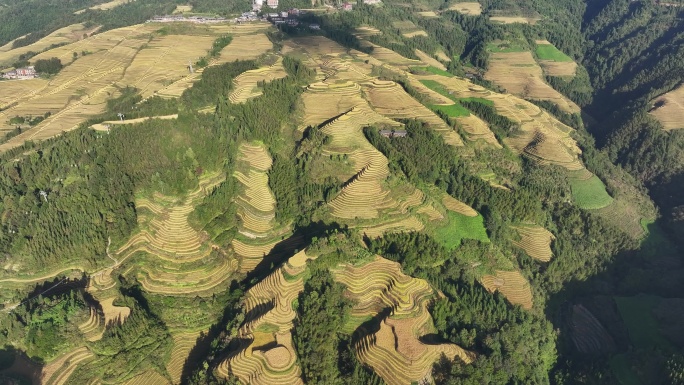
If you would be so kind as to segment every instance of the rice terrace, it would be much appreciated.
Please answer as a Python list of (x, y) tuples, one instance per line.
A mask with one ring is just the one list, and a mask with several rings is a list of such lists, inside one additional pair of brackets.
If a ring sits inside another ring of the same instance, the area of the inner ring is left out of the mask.
[(17, 385), (374, 385), (539, 384), (666, 385), (683, 383), (684, 361), (681, 320), (684, 315), (684, 216), (683, 181), (684, 9), (678, 2), (561, 0), (429, 1), (367, 0), (348, 2), (293, 0), (218, 1), (214, 0), (17, 0), (0, 5), (0, 384)]

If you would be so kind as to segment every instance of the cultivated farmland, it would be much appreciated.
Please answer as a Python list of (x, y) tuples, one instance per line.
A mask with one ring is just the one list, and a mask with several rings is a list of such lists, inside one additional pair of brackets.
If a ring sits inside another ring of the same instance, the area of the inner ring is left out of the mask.
[(544, 40), (538, 40), (536, 43), (536, 54), (539, 60), (539, 63), (546, 74), (553, 76), (563, 76), (570, 77), (575, 75), (577, 66), (573, 59), (563, 53), (548, 41)]
[(449, 10), (454, 10), (466, 15), (476, 16), (481, 14), (482, 10), (481, 4), (478, 2), (458, 2), (449, 6)]
[(579, 111), (579, 107), (544, 82), (543, 71), (529, 51), (521, 52), (495, 52), (491, 53), (490, 66), (485, 75), (485, 78), (503, 87), (510, 93), (529, 99), (549, 100), (555, 103), (561, 108), (567, 112), (574, 113)]
[(282, 59), (280, 59), (270, 67), (264, 67), (254, 70), (247, 71), (238, 76), (234, 80), (234, 89), (229, 96), (229, 100), (234, 103), (242, 103), (251, 98), (259, 96), (262, 92), (258, 86), (259, 82), (267, 82), (287, 76), (287, 74), (282, 65)]
[(481, 278), (481, 283), (488, 291), (492, 292), (499, 291), (509, 301), (513, 304), (520, 305), (525, 309), (531, 309), (533, 305), (532, 291), (529, 283), (525, 277), (518, 271), (506, 271), (498, 270), (495, 275), (486, 275)]
[(250, 315), (241, 326), (238, 332), (238, 337), (243, 343), (218, 366), (217, 374), (226, 377), (229, 373), (239, 378), (243, 384), (290, 384), (295, 385), (302, 384), (301, 371), (296, 361), (296, 355), (292, 342), (291, 332), (296, 314), (292, 304), (304, 287), (303, 279), (307, 260), (314, 258), (301, 251), (289, 259), (280, 267), (248, 291), (244, 303), (244, 313)]
[(555, 239), (554, 235), (544, 228), (540, 226), (518, 226), (514, 228), (520, 237), (520, 240), (514, 240), (512, 244), (524, 250), (526, 254), (533, 258), (542, 262), (547, 262), (551, 260), (552, 254), (551, 247), (551, 242)]
[(72, 43), (81, 40), (84, 35), (90, 35), (97, 31), (98, 27), (86, 27), (82, 24), (75, 24), (56, 30), (38, 41), (29, 45), (12, 49), (12, 42), (0, 47), (0, 68), (5, 68), (10, 66), (12, 62), (18, 59), (20, 55), (24, 54), (30, 51), (35, 52), (40, 52), (46, 50), (51, 46)]
[(454, 344), (432, 344), (421, 341), (421, 337), (434, 331), (430, 314), (427, 310), (429, 303), (435, 298), (435, 294), (426, 281), (404, 275), (399, 264), (377, 256), (372, 261), (360, 266), (344, 264), (333, 270), (334, 279), (347, 287), (346, 294), (355, 302), (351, 319), (353, 323), (345, 327), (350, 330), (354, 330), (360, 322), (370, 316), (377, 316), (380, 312), (389, 307), (389, 315), (379, 320), (377, 332), (365, 334), (355, 346), (359, 359), (378, 373), (388, 385), (405, 384), (422, 381), (430, 375), (432, 365), (443, 354), (449, 359), (459, 359), (468, 364), (474, 359), (474, 354), (465, 350)]
[(684, 128), (684, 82), (677, 87), (677, 88), (654, 99), (652, 102), (653, 107), (650, 111), (650, 114), (657, 119), (663, 126), (665, 130), (671, 130), (680, 128)]

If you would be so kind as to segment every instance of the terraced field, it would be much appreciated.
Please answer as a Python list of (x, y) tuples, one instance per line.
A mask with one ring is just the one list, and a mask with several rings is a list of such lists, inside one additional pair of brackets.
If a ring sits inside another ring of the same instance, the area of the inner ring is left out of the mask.
[(237, 268), (238, 262), (222, 253), (212, 251), (215, 247), (206, 239), (206, 235), (195, 231), (188, 223), (188, 216), (193, 209), (196, 202), (214, 186), (221, 182), (225, 176), (219, 174), (212, 174), (203, 178), (198, 189), (184, 198), (174, 198), (156, 194), (152, 199), (140, 198), (136, 202), (139, 211), (138, 224), (141, 230), (135, 234), (116, 253), (115, 258), (121, 263), (131, 258), (135, 259), (137, 268), (126, 273), (135, 275), (145, 290), (151, 293), (173, 295), (200, 295), (204, 293), (211, 293), (211, 289), (227, 280)]
[(264, 384), (284, 384), (303, 385), (301, 378), (301, 370), (296, 361), (296, 355), (292, 342), (291, 331), (296, 313), (292, 305), (304, 287), (303, 274), (306, 269), (306, 261), (315, 257), (307, 255), (304, 250), (289, 258), (285, 264), (249, 290), (245, 296), (244, 311), (248, 316), (238, 332), (238, 337), (242, 342), (241, 346), (219, 365), (216, 372), (225, 378), (229, 373), (238, 377), (242, 383), (255, 385)]
[(560, 51), (552, 44), (546, 40), (537, 40), (536, 53), (540, 64), (545, 74), (552, 76), (567, 77), (575, 76), (577, 67), (577, 64), (569, 57)]
[(665, 130), (670, 130), (684, 128), (684, 83), (673, 90), (656, 98), (652, 102), (653, 108), (648, 112), (662, 124)]
[(479, 16), (482, 12), (482, 5), (478, 2), (457, 2), (449, 6), (448, 10), (454, 10), (466, 15), (475, 16)]
[(405, 384), (424, 381), (430, 376), (432, 364), (444, 354), (448, 359), (459, 359), (470, 364), (475, 355), (453, 344), (429, 344), (422, 341), (421, 337), (435, 331), (427, 306), (436, 295), (426, 281), (404, 275), (399, 264), (377, 256), (374, 260), (362, 266), (344, 264), (333, 270), (334, 279), (347, 287), (345, 294), (355, 302), (352, 312), (352, 324), (345, 327), (353, 331), (363, 320), (377, 315), (386, 308), (390, 308), (390, 315), (381, 320), (378, 332), (366, 334), (355, 346), (359, 359), (378, 373), (388, 385)]
[(43, 367), (41, 374), (41, 384), (46, 385), (62, 385), (67, 381), (69, 376), (76, 370), (79, 365), (94, 356), (86, 347), (82, 347), (65, 354)]
[(90, 309), (90, 315), (87, 321), (77, 326), (84, 335), (88, 341), (95, 341), (101, 339), (104, 333), (106, 324), (104, 314), (100, 312), (98, 308), (92, 307)]
[(231, 62), (237, 60), (248, 60), (255, 59), (273, 48), (273, 44), (264, 33), (256, 33), (258, 34), (249, 35), (235, 36), (229, 45), (224, 48), (220, 53), (220, 62)]
[(506, 271), (498, 270), (495, 275), (486, 275), (481, 278), (481, 283), (488, 291), (493, 292), (499, 291), (507, 300), (513, 304), (520, 305), (525, 309), (531, 309), (533, 305), (532, 291), (529, 283), (525, 277), (518, 271)]
[[(64, 42), (79, 40), (70, 44), (52, 49), (33, 57), (32, 61), (56, 57), (69, 64), (58, 74), (48, 81), (38, 79), (29, 81), (24, 85), (16, 85), (12, 82), (6, 82), (12, 86), (0, 88), (0, 132), (14, 128), (6, 122), (13, 116), (43, 115), (49, 111), (52, 115), (36, 126), (0, 145), (0, 152), (21, 145), (26, 140), (41, 140), (75, 128), (88, 117), (103, 112), (107, 100), (118, 95), (119, 87), (132, 86), (140, 89), (144, 98), (157, 94), (164, 97), (177, 97), (201, 75), (201, 69), (190, 74), (188, 70), (188, 63), (193, 63), (206, 54), (216, 38), (228, 30), (236, 34), (234, 40), (211, 65), (239, 59), (255, 58), (273, 46), (264, 34), (246, 35), (267, 28), (261, 23), (256, 25), (196, 27), (191, 33), (182, 35), (165, 35), (153, 33), (160, 27), (150, 23), (112, 30), (80, 40), (76, 39), (64, 41), (65, 37), (59, 38)], [(9, 58), (17, 52), (13, 51), (0, 52), (0, 63), (3, 54)], [(72, 59), (73, 52), (88, 52), (76, 59)]]
[(358, 83), (351, 82), (339, 83), (321, 82), (310, 84), (302, 95), (302, 100), (304, 108), (304, 116), (301, 128), (303, 129), (308, 126), (316, 126), (328, 120), (345, 113), (358, 105), (367, 104), (361, 95), (361, 89)]
[(614, 340), (604, 327), (589, 310), (580, 304), (572, 306), (572, 313), (570, 319), (570, 326), (572, 333), (572, 341), (579, 352), (586, 354), (593, 354), (613, 351), (616, 347)]
[(482, 98), (492, 102), (497, 112), (519, 124), (519, 128), (513, 136), (508, 137), (503, 141), (511, 148), (542, 164), (555, 164), (572, 171), (585, 170), (579, 159), (581, 151), (574, 140), (569, 136), (573, 129), (561, 123), (547, 112), (531, 103), (512, 95), (495, 93), (473, 84), (464, 79), (446, 77), (435, 75), (417, 75), (408, 79), (425, 80), (432, 80), (441, 84), (456, 98)]
[(551, 248), (551, 243), (555, 238), (553, 234), (541, 226), (518, 226), (514, 228), (520, 237), (522, 239), (513, 241), (514, 245), (524, 250), (526, 254), (535, 259), (542, 262), (547, 262), (551, 260), (553, 254)]
[(490, 19), (491, 21), (500, 23), (505, 24), (513, 24), (517, 23), (534, 25), (540, 19), (536, 17), (512, 16), (491, 16)]
[(53, 45), (66, 44), (78, 41), (82, 39), (84, 34), (89, 35), (97, 31), (98, 26), (91, 27), (87, 27), (82, 24), (73, 24), (55, 31), (36, 42), (25, 46), (12, 49), (12, 45), (13, 41), (1, 47), (0, 48), (0, 68), (7, 68), (22, 55), (30, 51), (35, 52), (40, 52)]
[[(113, 0), (108, 2), (94, 6), (89, 8), (91, 10), (109, 10), (121, 5), (126, 4), (126, 3), (135, 1), (137, 0)], [(86, 11), (84, 8), (83, 10), (77, 11), (74, 13), (77, 14), (83, 13)]]
[(280, 59), (270, 67), (264, 67), (254, 70), (247, 71), (236, 77), (233, 81), (234, 85), (234, 89), (229, 96), (229, 100), (233, 103), (242, 103), (250, 99), (258, 96), (262, 94), (261, 89), (257, 86), (261, 82), (267, 82), (287, 76), (287, 73), (282, 65), (282, 59)]
[(461, 128), (466, 134), (466, 138), (470, 141), (477, 141), (481, 140), (490, 145), (501, 150), (502, 147), (487, 123), (477, 116), (473, 114), (465, 116), (459, 116), (455, 118)]
[(241, 272), (248, 272), (254, 269), (282, 238), (290, 232), (288, 224), (281, 225), (276, 223), (275, 216), (276, 201), (268, 184), (268, 175), (272, 162), (270, 155), (262, 144), (243, 143), (240, 147), (237, 166), (234, 176), (240, 183), (242, 187), (241, 191), (235, 200), (238, 205), (237, 215), (241, 220), (239, 227), (240, 237), (233, 240), (232, 245), (235, 252), (241, 257), (240, 268)]
[(548, 100), (556, 104), (562, 109), (568, 112), (573, 113), (579, 112), (579, 107), (543, 81), (544, 77), (542, 69), (528, 50), (523, 52), (494, 52), (490, 53), (490, 65), (488, 70), (485, 75), (485, 79), (489, 80), (505, 88), (508, 92), (522, 97), (528, 99)]
[(462, 146), (463, 142), (457, 132), (452, 129), (438, 116), (409, 95), (404, 89), (395, 82), (374, 79), (363, 84), (363, 88), (372, 107), (379, 113), (392, 118), (413, 118), (421, 120), (425, 122), (442, 135), (447, 143), (456, 146)]
[(172, 379), (174, 384), (180, 383), (180, 380), (185, 362), (192, 348), (196, 345), (198, 337), (200, 336), (200, 332), (188, 332), (186, 333), (175, 333), (173, 336), (173, 347), (171, 352), (171, 356), (168, 363), (166, 365), (167, 370)]

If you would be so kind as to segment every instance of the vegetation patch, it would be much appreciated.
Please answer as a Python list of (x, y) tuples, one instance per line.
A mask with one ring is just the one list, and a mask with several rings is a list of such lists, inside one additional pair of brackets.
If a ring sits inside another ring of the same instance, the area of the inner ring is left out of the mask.
[(554, 45), (550, 44), (538, 44), (535, 50), (537, 57), (542, 60), (548, 60), (560, 62), (573, 62), (573, 59), (557, 49)]
[(433, 66), (427, 66), (423, 67), (417, 66), (412, 66), (414, 67), (410, 67), (410, 70), (417, 73), (423, 72), (424, 73), (429, 73), (437, 75), (439, 75), (447, 77), (453, 77), (455, 76), (447, 71), (437, 68)]
[(439, 228), (435, 229), (435, 239), (449, 250), (453, 250), (460, 245), (463, 239), (472, 239), (488, 243), (489, 241), (482, 216), (470, 217), (460, 214), (452, 212), (447, 212), (448, 224)]
[(650, 295), (640, 294), (632, 297), (616, 297), (614, 298), (621, 316), (628, 329), (631, 342), (635, 347), (646, 349), (658, 348), (667, 350), (672, 349), (672, 345), (659, 331), (659, 325), (652, 312), (653, 308), (660, 304), (661, 298), (656, 296)]
[(613, 198), (607, 193), (605, 185), (597, 176), (594, 175), (588, 179), (570, 178), (571, 189), (574, 201), (580, 207), (584, 209), (599, 209), (607, 206), (613, 202)]

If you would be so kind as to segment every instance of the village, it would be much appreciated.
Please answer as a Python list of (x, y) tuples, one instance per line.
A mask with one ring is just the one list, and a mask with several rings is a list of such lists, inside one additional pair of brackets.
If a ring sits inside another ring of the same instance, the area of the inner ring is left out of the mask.
[(37, 78), (38, 74), (33, 66), (29, 66), (27, 67), (14, 69), (6, 72), (2, 74), (2, 79), (11, 80), (24, 80)]

